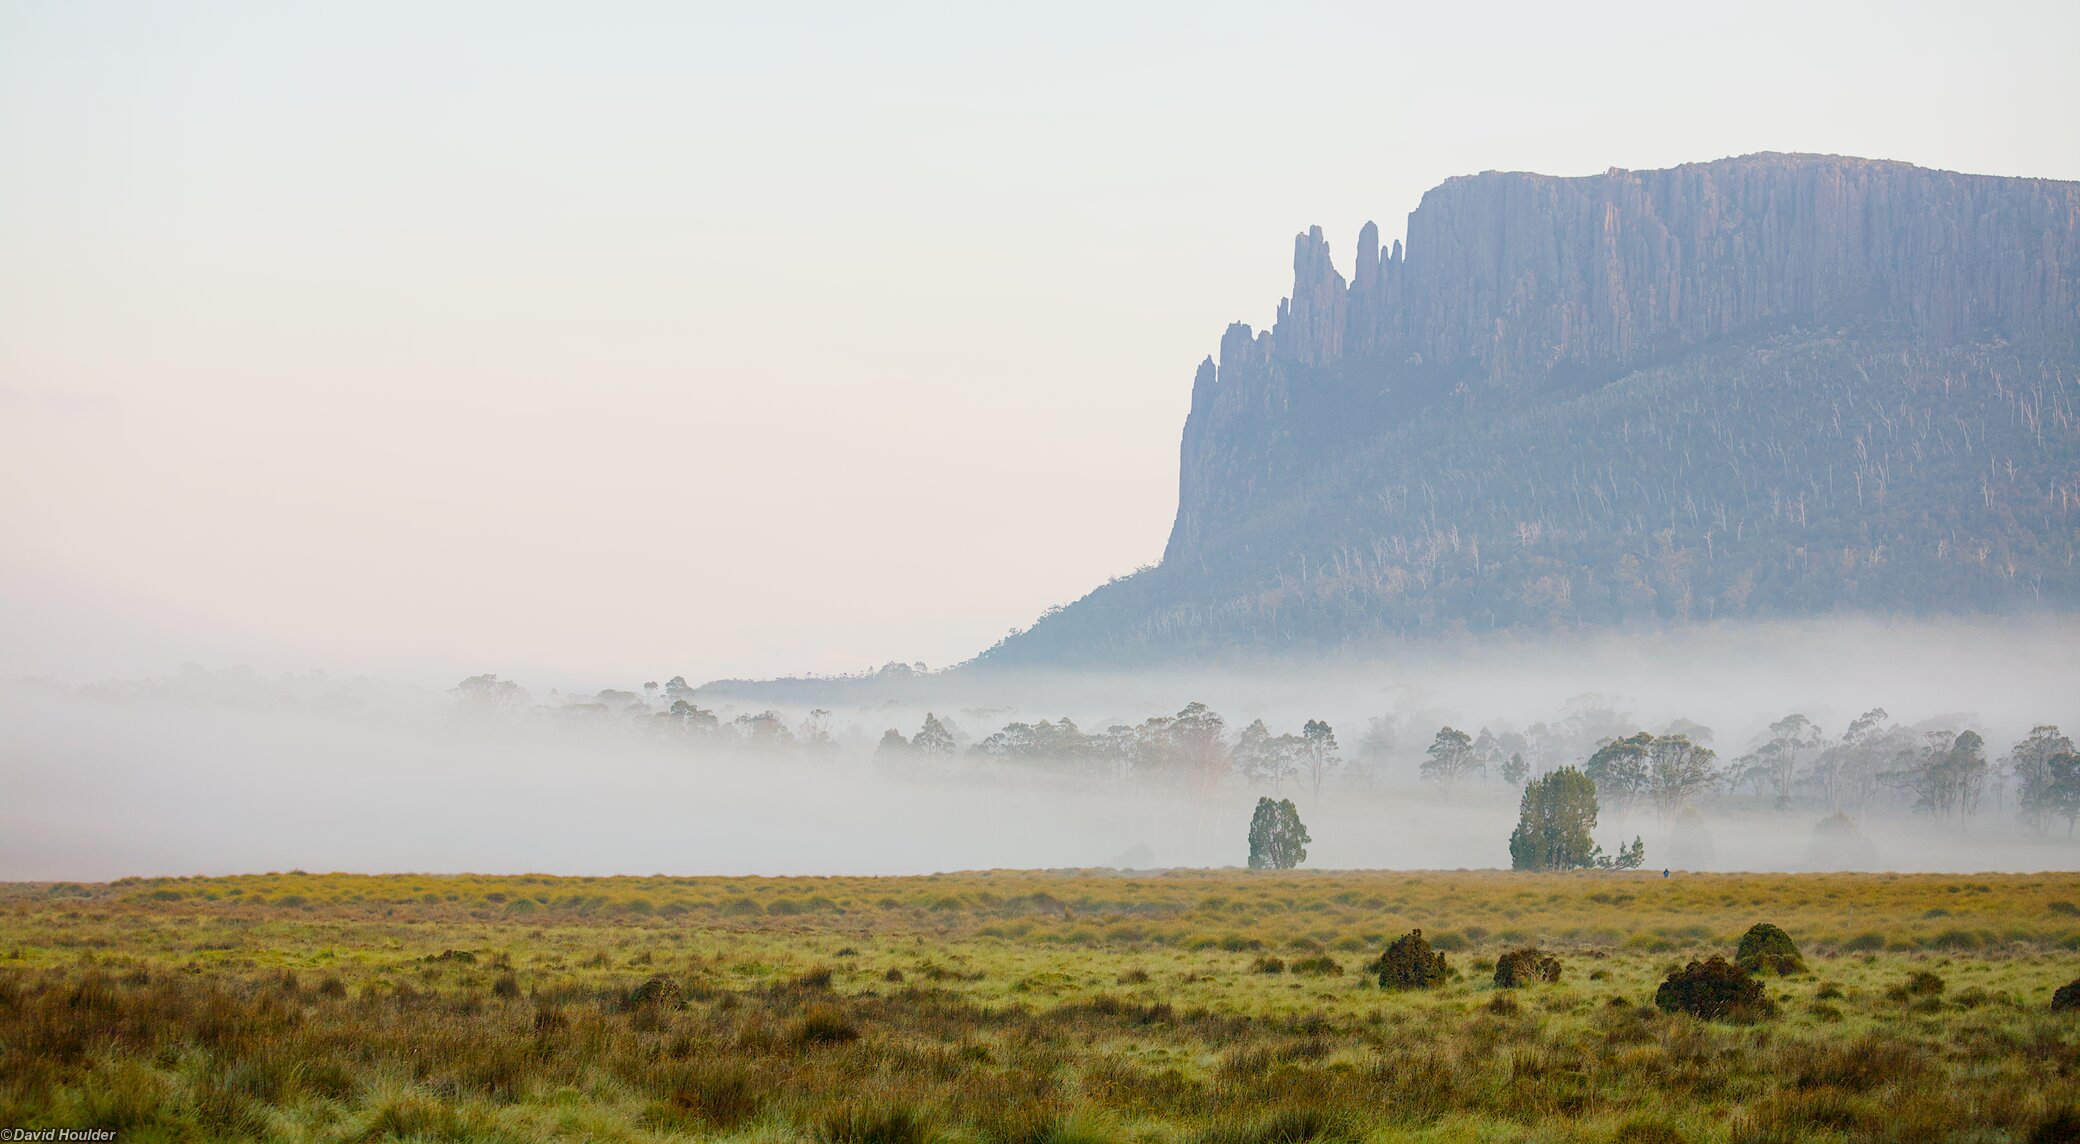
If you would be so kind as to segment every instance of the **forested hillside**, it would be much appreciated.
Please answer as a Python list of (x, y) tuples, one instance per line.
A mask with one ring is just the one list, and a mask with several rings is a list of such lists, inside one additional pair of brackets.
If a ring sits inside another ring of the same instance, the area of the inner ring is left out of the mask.
[(1270, 332), (1234, 325), (1198, 373), (1183, 441), (1179, 515), (1162, 564), (1109, 584), (984, 654), (983, 663), (1040, 663), (1336, 647), (1413, 634), (1662, 624), (1849, 610), (1922, 615), (2071, 607), (2080, 602), (2080, 387), (2080, 185), (1984, 178), (1853, 159), (1765, 155), (1663, 171), (1567, 179), (1493, 173), (1446, 183), (1409, 219), (1410, 249), (1379, 252), (1373, 227), (1360, 237), (1356, 278), (1346, 285), (1317, 230), (1298, 239), (1295, 288)]

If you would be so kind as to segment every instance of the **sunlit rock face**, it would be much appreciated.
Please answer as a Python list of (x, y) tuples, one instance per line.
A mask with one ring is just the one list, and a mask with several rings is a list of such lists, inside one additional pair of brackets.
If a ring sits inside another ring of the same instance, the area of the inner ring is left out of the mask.
[(1293, 287), (1268, 331), (1235, 322), (1195, 375), (1183, 438), (1178, 512), (1161, 566), (1107, 586), (984, 657), (1002, 662), (1330, 645), (1423, 632), (1648, 624), (1845, 610), (1919, 614), (2071, 607), (2080, 602), (2074, 370), (2080, 362), (2080, 184), (1968, 175), (1847, 157), (1765, 154), (1666, 169), (1569, 178), (1497, 171), (1452, 179), (1426, 194), (1399, 241), (1382, 246), (1376, 226), (1362, 228), (1347, 279), (1318, 227), (1296, 238)]

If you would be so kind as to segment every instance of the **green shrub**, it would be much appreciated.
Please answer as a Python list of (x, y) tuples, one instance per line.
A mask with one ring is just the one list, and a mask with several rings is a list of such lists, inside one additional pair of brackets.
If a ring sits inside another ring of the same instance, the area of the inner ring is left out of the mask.
[(1281, 974), (1285, 972), (1287, 967), (1283, 959), (1275, 955), (1258, 956), (1251, 965), (1252, 972), (1267, 974)]
[(1770, 923), (1757, 923), (1748, 930), (1740, 940), (1736, 955), (1736, 965), (1748, 973), (1768, 972), (1783, 975), (1804, 973), (1806, 968), (1798, 949), (1784, 930)]
[(1743, 969), (1719, 956), (1714, 956), (1703, 962), (1693, 961), (1683, 968), (1672, 973), (1657, 989), (1654, 1000), (1657, 1007), (1666, 1012), (1680, 1012), (1707, 1019), (1751, 1020), (1768, 1015), (1774, 1011), (1760, 984)]
[(1341, 976), (1344, 972), (1343, 966), (1332, 957), (1325, 955), (1297, 959), (1290, 966), (1291, 972), (1297, 975), (1312, 976)]
[(1396, 989), (1431, 988), (1442, 984), (1449, 978), (1444, 954), (1433, 950), (1419, 928), (1391, 942), (1375, 964), (1380, 987)]

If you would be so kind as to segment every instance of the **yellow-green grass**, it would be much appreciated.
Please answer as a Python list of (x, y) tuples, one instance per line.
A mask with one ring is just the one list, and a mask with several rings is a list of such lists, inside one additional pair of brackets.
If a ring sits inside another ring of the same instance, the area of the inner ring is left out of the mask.
[[(2080, 1083), (2080, 1015), (2049, 1011), (2052, 989), (2080, 976), (2080, 875), (1714, 875), (1179, 871), (1175, 873), (984, 872), (920, 878), (605, 878), (289, 874), (0, 887), (0, 1127), (117, 1127), (122, 1141), (213, 1139), (926, 1140), (1029, 1141), (2027, 1139), (2059, 1130)], [(1658, 981), (1688, 959), (1727, 953), (1757, 920), (1783, 926), (1804, 950), (1810, 973), (1766, 981), (1778, 1015), (1742, 1025), (1661, 1013), (1651, 1004)], [(1455, 980), (1430, 992), (1383, 992), (1363, 967), (1392, 938), (1418, 926), (1447, 953)], [(1562, 982), (1501, 991), (1490, 980), (1498, 954), (1531, 943), (1558, 953)], [(1265, 972), (1272, 962), (1331, 964), (1340, 974)], [(1903, 988), (1916, 972), (1941, 979), (1940, 993)]]

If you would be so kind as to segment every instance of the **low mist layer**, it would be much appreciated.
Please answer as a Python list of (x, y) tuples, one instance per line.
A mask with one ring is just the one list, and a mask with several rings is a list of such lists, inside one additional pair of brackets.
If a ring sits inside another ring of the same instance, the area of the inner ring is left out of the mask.
[[(2058, 813), (2026, 813), (2022, 746), (2040, 725), (2080, 728), (2073, 625), (1864, 625), (1837, 622), (1448, 653), (1412, 650), (1400, 662), (1118, 677), (908, 673), (900, 680), (806, 681), (824, 689), (798, 704), (647, 680), (581, 693), (541, 693), (487, 673), (448, 693), (356, 680), (190, 669), (163, 679), (75, 686), (27, 681), (0, 689), (0, 879), (70, 879), (291, 869), (721, 874), (895, 874), (983, 868), (1241, 866), (1253, 805), (1261, 794), (1293, 799), (1310, 833), (1309, 868), (1506, 867), (1522, 782), (1635, 735), (1678, 737), (1710, 753), (1711, 780), (1673, 794), (1606, 795), (1595, 837), (1609, 851), (1641, 837), (1649, 869), (2071, 869), (2080, 853)], [(1900, 776), (1939, 763), (1969, 737), (1978, 743), (1971, 798), (1935, 802)], [(1855, 749), (1856, 783), (1813, 777)], [(1310, 757), (1309, 721), (1330, 741)], [(1836, 812), (1853, 830), (1819, 830)]]

